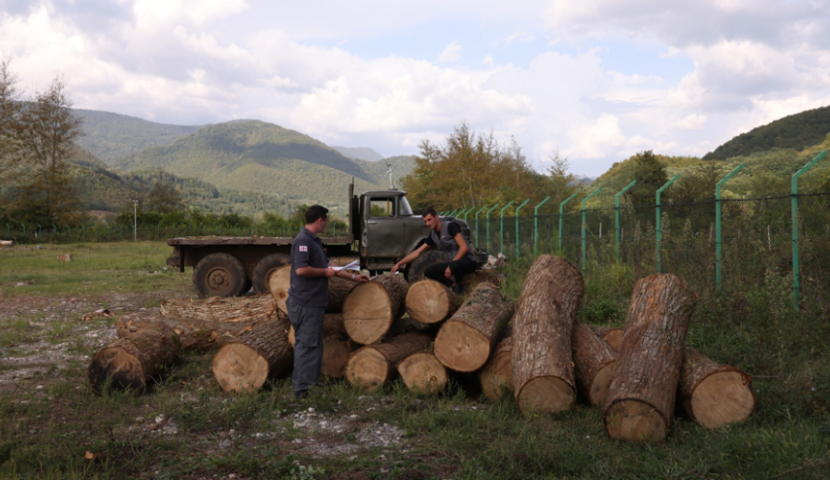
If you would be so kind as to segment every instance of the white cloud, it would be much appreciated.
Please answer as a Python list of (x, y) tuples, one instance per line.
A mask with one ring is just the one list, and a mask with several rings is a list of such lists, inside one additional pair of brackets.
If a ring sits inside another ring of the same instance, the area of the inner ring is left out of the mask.
[(452, 42), (452, 43), (446, 46), (440, 55), (438, 61), (444, 63), (452, 63), (456, 62), (461, 58), (460, 53), (462, 46), (456, 42)]
[(674, 123), (672, 126), (679, 129), (702, 129), (705, 124), (707, 119), (705, 115), (695, 114), (690, 114), (679, 121)]

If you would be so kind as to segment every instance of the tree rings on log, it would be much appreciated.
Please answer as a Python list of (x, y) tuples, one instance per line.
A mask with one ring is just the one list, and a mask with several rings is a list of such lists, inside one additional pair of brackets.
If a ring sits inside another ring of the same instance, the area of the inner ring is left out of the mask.
[(753, 413), (756, 401), (752, 388), (752, 378), (736, 367), (718, 364), (693, 348), (686, 347), (684, 360), (678, 390), (678, 402), (691, 419), (709, 429), (716, 429), (729, 424), (742, 422)]
[(485, 365), (493, 349), (502, 337), (504, 330), (514, 311), (512, 302), (502, 300), (499, 288), (487, 283), (480, 283), (470, 294), (466, 301), (450, 319), (442, 325), (435, 339), (435, 355), (446, 367), (459, 372), (473, 372)]
[(288, 293), (290, 286), (290, 281), (291, 265), (287, 264), (273, 271), (269, 278), (269, 289), (273, 298), (275, 299), (278, 309), (287, 314), (286, 302), (288, 298)]
[(158, 330), (142, 330), (132, 335), (128, 338), (122, 338), (100, 349), (93, 357), (88, 368), (88, 377), (91, 387), (95, 392), (100, 393), (103, 386), (108, 383), (114, 388), (122, 390), (129, 389), (137, 393), (143, 391), (151, 380), (157, 378), (161, 372), (175, 361), (181, 348), (178, 337), (174, 334), (164, 333)]
[(346, 331), (350, 338), (359, 344), (366, 345), (374, 343), (384, 337), (392, 325), (402, 314), (404, 302), (409, 286), (405, 279), (399, 275), (386, 274), (374, 278), (370, 281), (359, 284), (353, 289), (344, 302), (342, 312)]
[(603, 416), (606, 430), (612, 438), (631, 441), (652, 443), (663, 440), (668, 432), (674, 411), (677, 388), (684, 354), (684, 343), (690, 319), (696, 305), (696, 295), (687, 283), (672, 274), (658, 274), (643, 278), (636, 283), (626, 318), (622, 343), (617, 355), (617, 361), (609, 389)]
[(608, 343), (615, 352), (619, 350), (622, 341), (623, 333), (623, 329), (621, 328), (602, 327), (590, 326), (591, 330), (603, 340)]
[(447, 371), (443, 364), (438, 360), (432, 352), (424, 351), (411, 354), (398, 365), (397, 369), (401, 378), (408, 389), (420, 395), (433, 395), (443, 390), (446, 386), (448, 379)]
[(430, 336), (422, 333), (410, 332), (393, 338), (386, 342), (373, 345), (365, 346), (352, 353), (346, 368), (346, 378), (353, 385), (360, 386), (370, 391), (374, 391), (392, 377), (399, 363), (412, 354), (424, 350), (432, 340)]
[(260, 323), (241, 334), (237, 340), (222, 347), (213, 358), (211, 365), (214, 376), (222, 389), (227, 392), (255, 391), (261, 388), (268, 379), (272, 379), (291, 371), (293, 364), (293, 349), (288, 342), (287, 333), (289, 326), (287, 318), (280, 316), (277, 321)]
[(581, 274), (575, 266), (563, 258), (547, 255), (541, 255), (535, 259), (527, 274), (513, 321), (513, 340), (512, 363), (517, 404), (521, 411), (556, 412), (566, 410), (573, 404), (576, 394), (571, 343), (573, 323), (584, 293), (584, 282)]
[(424, 279), (411, 285), (406, 296), (405, 302), (406, 310), (410, 317), (423, 324), (435, 324), (447, 319), (456, 311), (459, 305), (459, 299), (449, 288), (439, 282), (429, 279)]

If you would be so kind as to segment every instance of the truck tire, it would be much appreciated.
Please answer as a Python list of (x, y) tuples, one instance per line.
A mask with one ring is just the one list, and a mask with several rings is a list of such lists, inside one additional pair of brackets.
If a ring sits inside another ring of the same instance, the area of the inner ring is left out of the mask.
[(213, 253), (200, 260), (194, 269), (192, 279), (194, 285), (202, 297), (218, 296), (223, 297), (229, 297), (241, 295), (249, 285), (246, 273), (241, 262), (231, 255), (224, 253)]
[(255, 293), (265, 293), (270, 292), (269, 282), (269, 278), (272, 273), (280, 267), (289, 263), (291, 259), (290, 255), (276, 253), (266, 256), (257, 263), (253, 272), (253, 286)]
[(448, 262), (448, 253), (442, 251), (432, 249), (434, 250), (428, 250), (410, 264), (406, 274), (407, 281), (411, 284), (424, 279), (424, 270), (429, 266), (440, 263)]

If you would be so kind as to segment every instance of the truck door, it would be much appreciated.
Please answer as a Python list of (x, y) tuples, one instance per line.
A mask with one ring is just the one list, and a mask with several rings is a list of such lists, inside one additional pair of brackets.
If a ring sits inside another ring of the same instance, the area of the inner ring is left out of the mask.
[(404, 229), (398, 214), (397, 196), (371, 197), (365, 201), (363, 214), (364, 230), (362, 236), (364, 241), (360, 248), (368, 259), (368, 268), (373, 269), (380, 269), (391, 268), (396, 262), (404, 248)]

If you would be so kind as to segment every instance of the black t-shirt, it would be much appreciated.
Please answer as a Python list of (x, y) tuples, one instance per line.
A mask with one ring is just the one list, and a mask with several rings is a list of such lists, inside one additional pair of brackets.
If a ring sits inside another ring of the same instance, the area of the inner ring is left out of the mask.
[[(453, 239), (458, 233), (462, 233), (459, 225), (453, 222), (447, 222), (447, 231)], [(437, 246), (431, 235), (426, 237), (425, 244), (431, 246)]]

